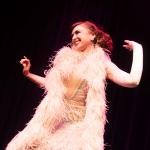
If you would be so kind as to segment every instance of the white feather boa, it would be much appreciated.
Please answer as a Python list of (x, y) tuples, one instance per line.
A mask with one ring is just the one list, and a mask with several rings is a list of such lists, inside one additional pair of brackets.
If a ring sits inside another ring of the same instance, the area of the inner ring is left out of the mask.
[[(106, 65), (109, 59), (101, 48), (96, 48), (93, 50), (86, 56), (81, 55), (79, 52), (72, 50), (68, 47), (64, 47), (58, 51), (58, 52), (53, 63), (54, 66), (47, 72), (46, 77), (46, 81), (45, 86), (46, 90), (46, 94), (40, 104), (37, 108), (35, 113), (33, 117), (27, 125), (24, 130), (18, 133), (7, 146), (6, 150), (25, 150), (29, 149), (44, 150), (104, 150), (104, 140), (103, 138), (106, 119), (106, 108), (105, 87), (106, 69)], [(89, 90), (88, 91), (86, 101), (86, 112), (85, 117), (82, 121), (73, 124), (67, 123), (63, 123), (65, 119), (65, 112), (67, 111), (63, 102), (63, 95), (65, 91), (65, 88), (62, 82), (62, 77), (68, 77), (73, 70), (77, 70), (79, 77), (88, 81)]]

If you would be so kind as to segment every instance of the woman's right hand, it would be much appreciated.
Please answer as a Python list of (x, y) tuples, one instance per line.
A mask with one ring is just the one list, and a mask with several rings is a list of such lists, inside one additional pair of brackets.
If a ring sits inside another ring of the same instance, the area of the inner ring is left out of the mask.
[(24, 58), (20, 60), (20, 63), (23, 67), (23, 73), (25, 76), (29, 76), (28, 75), (30, 72), (31, 64), (29, 59), (25, 56), (24, 57)]

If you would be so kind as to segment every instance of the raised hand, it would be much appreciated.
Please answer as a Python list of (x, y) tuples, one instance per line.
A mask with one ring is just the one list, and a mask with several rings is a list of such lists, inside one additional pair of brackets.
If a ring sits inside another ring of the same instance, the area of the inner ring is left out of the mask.
[(31, 64), (29, 59), (25, 56), (24, 57), (24, 58), (20, 60), (20, 63), (23, 67), (23, 73), (25, 76), (29, 76), (28, 75), (30, 72)]
[(126, 40), (124, 40), (125, 44), (124, 43), (123, 47), (131, 51), (135, 48), (139, 48), (137, 47), (141, 48), (142, 46), (142, 45), (134, 41)]

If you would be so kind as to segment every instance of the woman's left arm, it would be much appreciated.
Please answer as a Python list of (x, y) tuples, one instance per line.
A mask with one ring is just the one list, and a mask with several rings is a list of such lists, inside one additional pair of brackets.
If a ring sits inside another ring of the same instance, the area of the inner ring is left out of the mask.
[(122, 86), (132, 88), (138, 86), (140, 82), (142, 74), (143, 68), (143, 50), (142, 45), (134, 41), (125, 40), (125, 44), (122, 46), (124, 47), (131, 51), (133, 51), (133, 56), (132, 65), (130, 73), (128, 73), (118, 68), (114, 63), (110, 62), (108, 63), (107, 68), (107, 78), (111, 80), (117, 84)]

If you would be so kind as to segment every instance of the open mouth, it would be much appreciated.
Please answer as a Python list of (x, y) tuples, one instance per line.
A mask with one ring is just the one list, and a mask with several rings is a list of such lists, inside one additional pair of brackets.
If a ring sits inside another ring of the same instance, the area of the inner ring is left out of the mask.
[(75, 45), (75, 46), (79, 44), (81, 40), (80, 39), (77, 39), (73, 40), (73, 45)]

